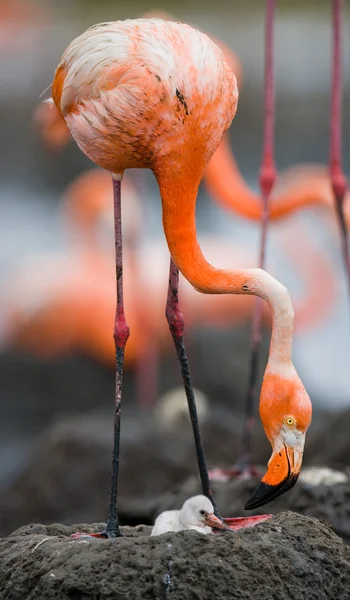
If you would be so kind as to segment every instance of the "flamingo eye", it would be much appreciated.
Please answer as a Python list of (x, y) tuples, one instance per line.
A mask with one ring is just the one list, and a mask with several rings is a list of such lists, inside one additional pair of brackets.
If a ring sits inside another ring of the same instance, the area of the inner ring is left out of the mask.
[(285, 424), (289, 427), (293, 427), (295, 424), (295, 419), (291, 416), (287, 416), (285, 419)]

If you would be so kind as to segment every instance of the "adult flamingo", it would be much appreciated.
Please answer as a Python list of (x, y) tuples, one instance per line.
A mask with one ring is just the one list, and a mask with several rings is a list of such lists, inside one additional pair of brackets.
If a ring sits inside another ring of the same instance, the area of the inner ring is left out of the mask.
[(246, 508), (260, 506), (295, 485), (300, 470), (306, 431), (311, 421), (311, 401), (292, 363), (293, 311), (289, 295), (284, 287), (264, 271), (258, 269), (230, 271), (215, 269), (205, 259), (196, 240), (195, 207), (198, 188), (205, 167), (235, 115), (238, 96), (235, 78), (222, 53), (208, 37), (186, 25), (139, 19), (100, 24), (89, 29), (70, 44), (64, 53), (55, 73), (52, 89), (53, 100), (65, 119), (76, 142), (87, 156), (112, 174), (114, 195), (117, 278), (117, 307), (114, 332), (117, 364), (116, 373), (116, 397), (110, 511), (103, 537), (121, 536), (117, 514), (117, 490), (123, 362), (125, 345), (130, 333), (124, 316), (121, 220), (121, 180), (125, 169), (135, 167), (151, 168), (157, 179), (162, 200), (164, 230), (171, 256), (168, 297), (166, 314), (181, 365), (191, 416), (204, 495), (212, 499), (204, 452), (200, 436), (193, 393), (183, 338), (183, 321), (178, 302), (178, 268), (198, 291), (205, 293), (257, 295), (267, 301), (273, 313), (273, 325), (269, 358), (265, 373), (260, 402), (260, 412), (265, 430), (273, 447), (273, 453), (267, 472)]
[[(272, 200), (271, 220), (276, 220), (309, 203), (333, 203), (331, 189), (324, 169), (319, 166), (301, 166), (290, 168), (281, 175), (275, 189), (279, 191)], [(162, 324), (156, 317), (153, 324), (149, 314), (136, 319), (136, 323), (144, 322), (143, 328), (137, 327), (133, 322), (132, 353), (129, 341), (126, 356), (126, 364), (136, 364), (137, 397), (140, 406), (148, 406), (155, 401), (157, 386), (157, 368), (158, 348), (164, 350), (166, 345)], [(257, 220), (261, 218), (262, 208), (260, 197), (252, 192), (244, 180), (235, 164), (226, 134), (207, 168), (210, 180), (211, 164), (217, 169), (217, 183), (235, 191), (230, 209)], [(186, 311), (186, 320), (189, 325), (199, 322), (202, 314), (207, 322), (218, 324), (219, 313), (223, 322), (234, 322), (235, 317), (243, 318), (251, 313), (251, 303), (242, 303), (229, 304), (221, 301), (216, 309), (208, 302), (192, 299), (190, 291), (186, 289), (183, 301)], [(309, 310), (310, 303), (318, 289), (314, 278), (306, 291), (305, 300), (296, 306), (296, 329), (307, 326), (321, 318), (330, 305), (332, 291), (335, 287), (334, 278), (324, 260), (317, 267), (328, 279), (327, 294), (322, 294), (322, 303), (317, 303), (318, 308), (316, 312)], [(71, 136), (64, 120), (51, 99), (38, 107), (36, 115), (45, 142), (51, 147), (58, 148), (66, 143)], [(247, 410), (243, 438), (243, 455), (247, 457), (250, 451), (253, 419), (252, 406), (252, 394), (253, 386), (248, 390), (247, 401)], [(242, 81), (242, 69), (237, 57), (225, 43), (211, 36), (224, 53), (231, 68), (238, 75), (238, 81)], [(104, 338), (103, 348), (109, 352), (104, 352), (102, 356), (110, 359), (112, 346), (108, 335), (103, 336), (99, 329), (95, 349), (98, 351)], [(231, 469), (234, 476), (249, 467), (249, 459), (246, 458)], [(144, 16), (171, 20), (171, 16), (166, 13), (152, 12)], [(225, 169), (231, 158), (234, 170), (227, 175), (225, 170), (220, 174), (220, 166)], [(146, 341), (152, 331), (154, 345), (147, 349)], [(307, 267), (299, 260), (300, 272), (306, 278)], [(220, 469), (212, 472), (212, 477), (222, 477)], [(219, 196), (219, 200), (226, 208), (226, 196)], [(148, 296), (156, 296), (156, 290), (149, 289)], [(137, 260), (134, 256), (134, 277), (136, 277)], [(311, 252), (310, 261), (313, 255), (311, 244), (304, 240)], [(138, 351), (134, 352), (136, 339), (139, 340)], [(160, 307), (155, 297), (151, 305)], [(262, 317), (266, 320), (267, 312), (263, 311)], [(152, 310), (155, 317), (159, 311)], [(88, 333), (91, 329), (90, 324), (86, 329)], [(253, 466), (252, 473), (257, 472)], [(128, 251), (128, 262), (131, 255)], [(87, 347), (91, 349), (91, 341)], [(132, 363), (128, 359), (132, 355)], [(109, 293), (106, 285), (107, 297)], [(217, 154), (218, 160), (214, 161)], [(252, 364), (257, 364), (253, 359)], [(155, 287), (159, 287), (155, 281)], [(226, 468), (225, 478), (228, 472)], [(126, 290), (128, 296), (128, 286)]]
[[(132, 279), (142, 286), (151, 302), (152, 312), (145, 315), (143, 303), (138, 306), (134, 290), (131, 294), (127, 283), (125, 293), (132, 298), (128, 303), (129, 319), (132, 319), (132, 335), (126, 350), (126, 365), (136, 369), (137, 396), (140, 406), (148, 406), (155, 401), (157, 386), (157, 365), (158, 353), (167, 350), (168, 344), (163, 325), (159, 300), (163, 287), (160, 272), (160, 250), (157, 244), (149, 245), (137, 256), (127, 244), (128, 275), (132, 263), (133, 272)], [(63, 327), (46, 332), (45, 338), (50, 339), (50, 350), (60, 352), (69, 347), (91, 352), (97, 358), (111, 364), (114, 352), (109, 332), (108, 318), (113, 309), (113, 298), (108, 277), (102, 285), (102, 273), (99, 277), (99, 294), (93, 293), (96, 313), (104, 312), (105, 318), (97, 323), (89, 317), (85, 328), (81, 321), (84, 314), (88, 317), (93, 309), (93, 302), (88, 310), (81, 311), (82, 304), (75, 295), (75, 304), (69, 303), (70, 311), (76, 307), (78, 314), (75, 324), (81, 323), (79, 337), (72, 338), (72, 326), (65, 337)], [(289, 245), (288, 254), (298, 265), (298, 269), (306, 284), (303, 300), (295, 305), (296, 331), (309, 327), (321, 320), (330, 308), (336, 285), (334, 275), (324, 259), (313, 261), (314, 253), (311, 244), (303, 237), (304, 251), (307, 244), (309, 253), (302, 261), (295, 255), (298, 250)], [(327, 181), (323, 181), (323, 168), (302, 166), (291, 168), (281, 175), (277, 184), (278, 193), (272, 209), (272, 220), (279, 219), (309, 202), (332, 203), (331, 192)], [(191, 288), (186, 286), (183, 291), (183, 304), (188, 325), (195, 325), (203, 320), (217, 326), (226, 323), (232, 324), (250, 316), (252, 304), (246, 300), (229, 302), (222, 297), (214, 302), (210, 299), (191, 293)], [(102, 170), (80, 176), (72, 186), (68, 194), (77, 206), (75, 219), (82, 230), (88, 214), (100, 218), (93, 207), (98, 204), (102, 214), (109, 213), (109, 195), (112, 200), (112, 191), (107, 183), (108, 177)], [(35, 113), (35, 118), (44, 142), (50, 149), (59, 149), (71, 139), (68, 127), (51, 99), (40, 104)], [(8, 338), (25, 344), (32, 351), (47, 352), (47, 344), (33, 343), (40, 338), (34, 330), (43, 319), (37, 311), (35, 315), (24, 314), (24, 320), (20, 317), (16, 303), (10, 302), (16, 309), (16, 324), (8, 332)], [(249, 218), (257, 220), (261, 215), (260, 197), (252, 192), (236, 167), (237, 177), (233, 177), (233, 186), (237, 193), (233, 197), (234, 203), (230, 208)], [(215, 241), (201, 237), (205, 250), (210, 252), (212, 260), (220, 262), (225, 253), (237, 257), (243, 250), (239, 246)], [(317, 278), (308, 276), (308, 267), (314, 261), (320, 273), (320, 279), (327, 282), (320, 297), (318, 291)], [(216, 153), (221, 156), (223, 146), (225, 156), (235, 164), (228, 143), (228, 139), (225, 135)], [(229, 61), (231, 68), (239, 66), (238, 58), (220, 41), (221, 47)], [(142, 258), (145, 254), (152, 263), (152, 271), (142, 283), (139, 277), (148, 268)], [(149, 349), (146, 342), (151, 334), (155, 344)], [(71, 292), (63, 280), (62, 285), (66, 290), (67, 302)], [(254, 261), (246, 254), (246, 263), (254, 267)], [(262, 315), (265, 322), (270, 318), (264, 307)], [(287, 239), (285, 235), (280, 241), (283, 248), (286, 244)], [(124, 214), (124, 230), (129, 231), (125, 218), (128, 214)], [(221, 162), (224, 168), (228, 161), (219, 159), (217, 166)], [(90, 270), (90, 278), (95, 279), (97, 273)], [(227, 181), (221, 178), (218, 170), (217, 182)], [(88, 301), (85, 288), (84, 297), (84, 306)], [(132, 312), (131, 305), (138, 312), (137, 316)], [(56, 323), (56, 317), (47, 322)], [(94, 344), (91, 335), (95, 336)]]

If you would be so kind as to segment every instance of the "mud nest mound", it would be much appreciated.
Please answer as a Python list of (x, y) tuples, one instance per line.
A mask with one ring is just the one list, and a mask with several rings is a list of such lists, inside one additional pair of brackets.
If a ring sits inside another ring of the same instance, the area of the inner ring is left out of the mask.
[[(38, 441), (36, 449), (30, 454), (22, 472), (7, 486), (0, 487), (0, 536), (5, 536), (27, 522), (53, 523), (93, 522), (105, 517), (109, 499), (112, 435), (109, 416), (92, 414), (61, 421), (48, 430)], [(189, 423), (184, 423), (180, 430), (158, 430), (151, 414), (136, 422), (124, 414), (123, 419), (118, 507), (120, 520), (123, 525), (153, 524), (155, 518), (162, 510), (180, 508), (187, 498), (202, 492), (197, 472), (192, 433)], [(293, 490), (269, 503), (267, 512), (293, 511), (328, 521), (337, 534), (350, 544), (350, 468), (341, 468), (346, 477), (343, 483), (309, 485), (300, 478)], [(219, 510), (225, 516), (239, 516), (266, 512), (266, 508), (247, 513), (242, 508), (259, 483), (259, 478), (237, 479), (227, 483), (213, 482), (212, 487)], [(205, 443), (208, 453), (209, 465), (218, 464), (220, 456), (225, 456), (227, 465), (232, 452), (230, 432), (222, 426), (211, 423), (203, 427)], [(256, 460), (262, 457), (267, 461), (270, 455), (269, 445), (262, 435), (256, 438)], [(232, 441), (241, 439), (237, 435)]]
[(212, 536), (205, 536), (192, 531), (149, 538), (150, 528), (145, 526), (123, 529), (126, 536), (115, 541), (104, 541), (93, 539), (72, 540), (67, 537), (76, 530), (97, 531), (101, 526), (32, 525), (23, 527), (0, 542), (0, 597), (9, 600), (102, 600), (121, 599), (217, 600), (230, 599), (269, 600), (276, 598), (283, 600), (301, 598), (305, 600), (348, 600), (350, 591), (350, 548), (323, 523), (314, 518), (288, 513), (282, 514), (253, 528)]
[[(307, 516), (311, 515), (321, 520), (329, 523), (332, 528), (346, 543), (350, 544), (350, 468), (342, 472), (346, 477), (346, 481), (342, 483), (311, 485), (300, 479), (292, 490), (276, 499), (266, 506), (261, 507), (252, 511), (244, 511), (243, 507), (246, 501), (251, 497), (259, 482), (258, 478), (234, 479), (225, 483), (217, 482), (212, 482), (212, 490), (218, 506), (223, 516), (231, 517), (245, 515), (258, 515), (266, 512), (276, 514), (283, 511), (293, 511)], [(167, 493), (158, 498), (158, 504), (154, 507), (153, 518), (164, 510), (179, 508), (188, 497), (202, 493), (198, 476), (190, 476), (184, 483), (176, 488), (175, 486)], [(350, 581), (349, 583), (349, 600), (350, 598)]]

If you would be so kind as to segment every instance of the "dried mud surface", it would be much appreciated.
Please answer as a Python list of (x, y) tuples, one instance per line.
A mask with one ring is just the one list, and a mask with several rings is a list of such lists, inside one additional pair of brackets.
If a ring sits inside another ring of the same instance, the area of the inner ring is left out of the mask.
[(4, 600), (147, 600), (155, 599), (178, 600), (221, 600), (225, 599), (256, 600), (294, 600), (299, 597), (305, 600), (348, 600), (350, 593), (350, 548), (323, 523), (315, 519), (291, 513), (284, 513), (254, 528), (217, 536), (204, 536), (195, 532), (184, 532), (149, 538), (150, 527), (124, 528), (125, 537), (114, 541), (86, 540), (70, 540), (67, 536), (78, 529), (97, 530), (99, 526), (88, 526), (34, 525), (23, 527), (0, 542), (0, 594)]

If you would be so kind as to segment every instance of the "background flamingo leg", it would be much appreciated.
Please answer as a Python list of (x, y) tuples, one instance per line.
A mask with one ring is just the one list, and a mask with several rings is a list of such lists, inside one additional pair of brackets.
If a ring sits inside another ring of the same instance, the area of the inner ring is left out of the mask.
[(333, 26), (333, 57), (331, 91), (330, 148), (329, 166), (330, 164), (330, 177), (334, 195), (335, 208), (340, 228), (342, 251), (349, 292), (350, 294), (350, 247), (349, 249), (347, 226), (344, 211), (344, 202), (347, 186), (342, 164), (342, 103), (343, 87), (342, 64), (342, 40), (343, 0), (333, 0), (332, 6)]
[[(259, 257), (259, 268), (266, 269), (266, 248), (269, 219), (269, 201), (276, 178), (276, 171), (274, 157), (274, 123), (275, 103), (273, 59), (273, 33), (275, 6), (275, 0), (266, 0), (265, 45), (265, 83), (264, 137), (263, 154), (260, 172), (260, 184), (262, 203), (261, 234)], [(259, 366), (259, 354), (262, 336), (262, 300), (258, 297), (255, 302), (252, 325), (248, 386), (245, 401), (245, 415), (242, 442), (242, 454), (231, 469), (216, 469), (211, 472), (212, 479), (225, 480), (239, 476), (247, 475), (260, 477), (260, 472), (252, 462), (253, 433), (255, 422), (255, 407), (257, 403), (258, 389), (257, 385)]]
[(184, 341), (184, 319), (179, 307), (179, 296), (178, 292), (179, 282), (179, 271), (171, 258), (170, 262), (169, 281), (166, 309), (166, 316), (171, 334), (174, 341), (177, 355), (180, 365), (189, 411), (195, 443), (198, 464), (203, 494), (209, 498), (213, 505), (215, 514), (221, 518), (216, 506), (211, 490), (205, 454), (200, 431), (196, 404), (189, 367)]

